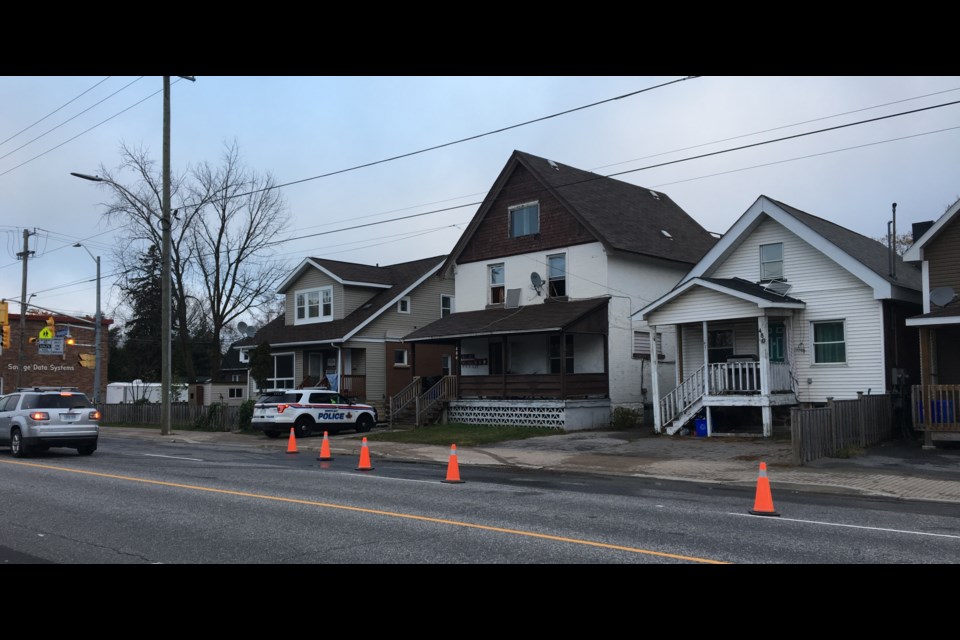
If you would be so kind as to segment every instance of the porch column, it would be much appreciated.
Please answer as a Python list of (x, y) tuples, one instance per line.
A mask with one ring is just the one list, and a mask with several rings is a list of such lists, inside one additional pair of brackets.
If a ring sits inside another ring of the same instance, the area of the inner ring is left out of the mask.
[(707, 322), (703, 320), (702, 325), (703, 353), (704, 377), (704, 387), (705, 395), (710, 395), (710, 372), (709, 365), (708, 338), (708, 333)]
[[(919, 330), (921, 375), (920, 380), (920, 411), (923, 415), (922, 423), (924, 428), (923, 433), (923, 449), (934, 449), (931, 431), (928, 426), (932, 423), (931, 416), (931, 399), (930, 387), (933, 383), (933, 375), (931, 357), (931, 331), (928, 327), (920, 326)], [(912, 398), (912, 402), (917, 403), (917, 398)]]
[(678, 386), (684, 381), (683, 354), (683, 325), (674, 325), (676, 334), (675, 336), (676, 350), (676, 386)]
[[(658, 357), (656, 339), (657, 329), (657, 325), (650, 325), (649, 330), (651, 369), (651, 385), (653, 401), (653, 411), (655, 431), (661, 433), (661, 418), (659, 402), (658, 363), (659, 359)], [(641, 377), (641, 387), (643, 382)]]
[(760, 370), (760, 391), (762, 396), (769, 396), (771, 388), (770, 385), (769, 328), (768, 319), (765, 315), (757, 318), (758, 330), (758, 343)]
[(506, 374), (508, 361), (507, 348), (507, 338), (504, 334), (501, 339), (501, 369), (502, 389), (501, 398), (506, 400)]
[(561, 330), (560, 337), (560, 398), (566, 400), (566, 385), (565, 374), (566, 362), (565, 333)]

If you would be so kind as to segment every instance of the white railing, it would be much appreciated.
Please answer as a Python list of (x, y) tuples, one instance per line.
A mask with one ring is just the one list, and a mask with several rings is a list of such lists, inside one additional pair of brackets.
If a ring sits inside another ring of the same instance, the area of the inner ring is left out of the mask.
[(691, 406), (704, 395), (705, 368), (701, 367), (697, 371), (687, 378), (675, 389), (660, 400), (661, 422), (663, 426), (670, 424), (675, 418)]
[(759, 363), (751, 361), (716, 363), (708, 364), (709, 374), (709, 387), (707, 392), (711, 395), (759, 392), (761, 388)]

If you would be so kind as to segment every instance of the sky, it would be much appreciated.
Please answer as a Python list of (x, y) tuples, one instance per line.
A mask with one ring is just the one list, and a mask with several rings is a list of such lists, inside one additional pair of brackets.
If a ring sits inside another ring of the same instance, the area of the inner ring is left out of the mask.
[[(217, 165), (226, 145), (236, 143), (248, 169), (272, 175), (281, 188), (291, 225), (276, 236), (297, 238), (275, 247), (292, 271), (308, 255), (369, 264), (389, 264), (449, 253), (514, 149), (666, 193), (708, 231), (723, 233), (762, 194), (873, 238), (885, 236), (895, 201), (898, 231), (908, 231), (913, 222), (935, 219), (960, 196), (960, 103), (960, 76), (914, 77), (805, 77), (473, 76), (469, 77), (413, 76), (197, 76), (194, 82), (173, 78), (171, 90), (171, 166), (175, 174), (205, 162)], [(122, 318), (121, 298), (115, 286), (115, 249), (128, 247), (123, 230), (109, 225), (102, 215), (108, 192), (69, 173), (100, 174), (100, 167), (118, 168), (121, 144), (148, 149), (159, 167), (162, 150), (162, 77), (0, 76), (0, 228), (4, 241), (0, 258), (0, 298), (19, 302), (21, 296), (23, 231), (31, 231), (27, 286), (32, 305), (71, 315), (94, 315), (96, 262), (76, 242), (100, 257), (104, 315)]]

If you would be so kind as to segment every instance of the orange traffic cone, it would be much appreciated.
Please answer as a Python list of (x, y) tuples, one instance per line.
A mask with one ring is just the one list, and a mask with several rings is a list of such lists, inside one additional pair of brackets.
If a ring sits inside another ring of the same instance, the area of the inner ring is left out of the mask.
[(775, 511), (772, 499), (771, 490), (767, 474), (766, 462), (760, 462), (760, 466), (754, 508), (749, 511), (750, 514), (764, 516), (779, 516), (780, 514)]
[(363, 470), (361, 471), (373, 470), (371, 463), (367, 442), (367, 438), (363, 436), (362, 445), (359, 462), (359, 466), (355, 470)]
[(299, 453), (297, 447), (295, 435), (294, 428), (291, 427), (290, 432), (286, 453), (291, 454)]
[(450, 453), (446, 478), (443, 482), (448, 483), (461, 483), (465, 482), (460, 479), (456, 448), (456, 444), (452, 444)]
[(330, 450), (328, 438), (328, 432), (324, 431), (323, 439), (320, 451), (318, 455), (317, 460), (324, 461), (328, 461), (333, 460)]

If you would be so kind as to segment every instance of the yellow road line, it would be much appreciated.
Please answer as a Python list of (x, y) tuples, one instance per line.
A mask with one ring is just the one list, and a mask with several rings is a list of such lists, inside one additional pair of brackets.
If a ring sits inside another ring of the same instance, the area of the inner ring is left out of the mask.
[(249, 498), (347, 511), (448, 525), (573, 544), (700, 563), (715, 564), (729, 564), (725, 562), (692, 556), (686, 556), (593, 541), (490, 526), (460, 521), (330, 503), (275, 496), (162, 481), (112, 474), (67, 468), (57, 466), (0, 459), (3, 463), (78, 474), (124, 481)]

